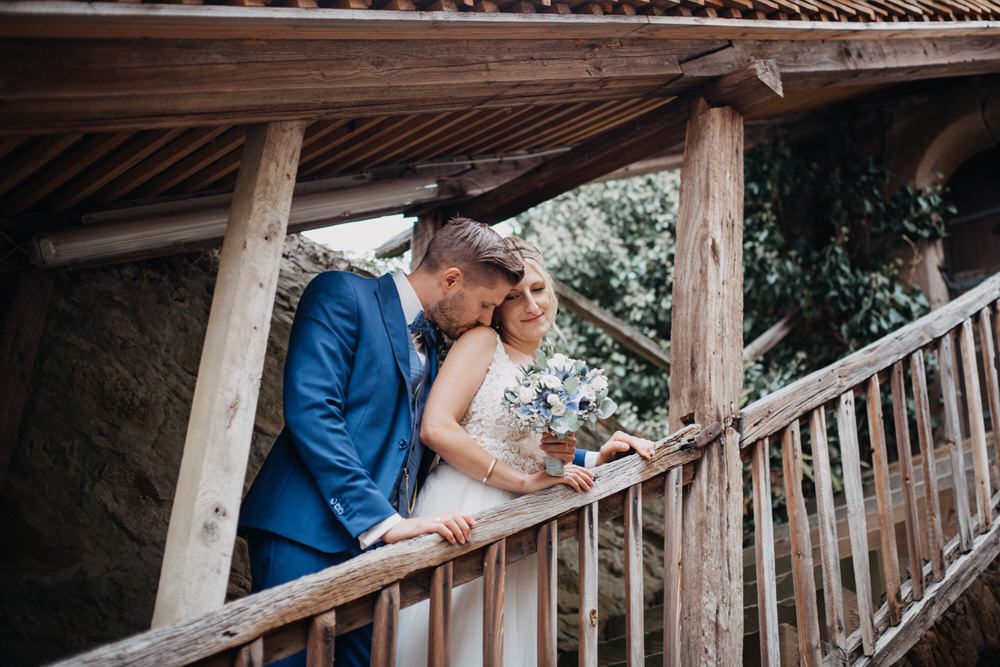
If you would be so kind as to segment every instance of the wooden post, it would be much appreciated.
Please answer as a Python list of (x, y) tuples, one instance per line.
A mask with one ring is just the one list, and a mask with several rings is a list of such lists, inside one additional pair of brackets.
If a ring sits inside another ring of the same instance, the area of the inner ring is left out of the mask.
[(443, 212), (437, 210), (419, 217), (412, 230), (411, 241), (411, 270), (416, 269), (425, 254), (428, 244), (435, 233), (443, 227), (445, 221)]
[(52, 272), (45, 272), (25, 275), (18, 279), (14, 289), (11, 302), (4, 316), (0, 338), (0, 490), (2, 490), (24, 407), (53, 283)]
[(671, 432), (692, 420), (705, 425), (719, 420), (725, 426), (719, 440), (707, 446), (683, 501), (683, 562), (681, 663), (685, 665), (712, 664), (740, 664), (742, 657), (743, 615), (742, 574), (742, 471), (736, 422), (742, 383), (743, 276), (742, 271), (743, 155), (743, 117), (731, 107), (711, 108), (700, 98), (693, 106), (686, 135), (676, 239), (671, 340), (672, 365), (669, 414)]
[(270, 321), (305, 123), (299, 121), (255, 126), (248, 131), (221, 256), (167, 537), (152, 625), (156, 627), (190, 620), (224, 603)]

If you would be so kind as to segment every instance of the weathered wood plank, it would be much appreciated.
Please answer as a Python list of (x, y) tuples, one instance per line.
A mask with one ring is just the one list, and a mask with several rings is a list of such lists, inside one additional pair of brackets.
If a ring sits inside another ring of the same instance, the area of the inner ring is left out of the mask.
[(399, 600), (400, 589), (398, 583), (392, 583), (383, 589), (376, 600), (372, 632), (371, 667), (391, 667), (395, 666), (398, 628)]
[[(454, 212), (492, 224), (502, 221), (558, 194), (588, 182), (601, 175), (678, 144), (685, 136), (688, 114), (697, 99), (706, 99), (714, 103), (732, 103), (733, 87), (729, 85), (729, 77), (701, 86), (696, 93), (690, 93), (672, 103), (627, 122), (586, 142), (567, 152), (456, 208)], [(757, 98), (772, 99), (780, 95), (776, 90), (772, 71), (756, 68), (757, 62), (738, 69), (732, 76), (741, 77), (750, 72), (746, 80), (757, 81), (753, 88), (755, 96), (746, 106), (757, 106)]]
[(432, 573), (431, 580), (429, 610), (429, 630), (427, 663), (429, 667), (448, 667), (450, 663), (451, 623), (451, 607), (453, 563), (447, 562), (435, 568)]
[(801, 316), (798, 310), (787, 315), (769, 328), (759, 336), (744, 347), (743, 358), (744, 363), (750, 363), (760, 358), (774, 347), (790, 333), (801, 322)]
[(839, 558), (837, 545), (836, 520), (829, 453), (825, 409), (821, 406), (810, 414), (810, 436), (812, 449), (823, 578), (823, 585), (827, 639), (833, 650), (830, 657), (833, 664), (846, 666), (846, 627), (842, 595)]
[(938, 343), (937, 358), (941, 374), (942, 393), (944, 408), (944, 433), (951, 454), (952, 480), (961, 550), (965, 552), (971, 549), (972, 539), (970, 510), (965, 468), (957, 394), (954, 353), (952, 343), (952, 334), (949, 332), (942, 336)]
[(992, 523), (991, 493), (989, 471), (989, 463), (986, 442), (983, 408), (974, 338), (972, 317), (963, 321), (961, 326), (960, 343), (964, 384), (964, 392), (972, 446), (977, 512), (980, 518), (979, 523), (980, 531), (986, 531)]
[(503, 667), (504, 622), (504, 591), (506, 562), (506, 539), (501, 539), (487, 548), (484, 558), (483, 591), (483, 667)]
[(558, 658), (557, 636), (558, 552), (558, 522), (552, 521), (539, 527), (537, 544), (538, 572), (538, 612), (537, 663), (539, 667), (556, 667)]
[(752, 476), (755, 531), (755, 553), (760, 634), (761, 662), (762, 667), (779, 667), (780, 663), (777, 606), (775, 579), (774, 539), (771, 500), (771, 490), (769, 456), (769, 438), (764, 438), (753, 445)]
[(926, 632), (982, 572), (991, 563), (1000, 555), (1000, 517), (996, 517), (984, 534), (978, 535), (973, 542), (971, 549), (952, 563), (943, 579), (929, 586), (923, 599), (910, 606), (905, 613), (900, 625), (889, 629), (880, 638), (878, 650), (869, 662), (859, 664), (866, 665), (890, 665), (899, 662), (905, 654)]
[(0, 37), (73, 37), (85, 32), (96, 38), (119, 37), (168, 38), (180, 35), (220, 39), (363, 39), (375, 34), (387, 39), (479, 39), (544, 37), (556, 31), (570, 39), (619, 38), (637, 39), (828, 40), (858, 39), (891, 40), (900, 38), (964, 36), (995, 33), (995, 26), (985, 21), (919, 23), (804, 22), (797, 20), (743, 20), (728, 18), (673, 16), (647, 14), (627, 16), (579, 16), (565, 13), (497, 14), (438, 11), (447, 7), (427, 7), (433, 14), (418, 13), (366, 12), (333, 9), (311, 12), (275, 7), (257, 8), (169, 6), (164, 7), (89, 5), (77, 6), (37, 1), (5, 3), (12, 6), (2, 13)]
[[(422, 536), (367, 552), (342, 564), (233, 602), (194, 621), (155, 629), (125, 640), (107, 645), (69, 659), (66, 664), (119, 664), (161, 666), (185, 664), (237, 647), (261, 635), (378, 591), (388, 584), (483, 548), (498, 540), (621, 492), (632, 485), (657, 476), (669, 469), (698, 459), (709, 438), (699, 438), (700, 426), (692, 425), (679, 430), (664, 441), (649, 460), (638, 457), (625, 457), (602, 467), (600, 476), (589, 494), (579, 494), (570, 489), (554, 488), (520, 497), (503, 505), (475, 514), (477, 524), (467, 544), (453, 547), (437, 535)], [(718, 430), (704, 429), (708, 435)], [(270, 611), (261, 616), (261, 608)]]
[(886, 591), (886, 603), (888, 607), (891, 625), (898, 624), (902, 614), (900, 593), (899, 564), (894, 525), (890, 482), (881, 401), (880, 384), (877, 376), (873, 376), (868, 380), (866, 400), (873, 470), (879, 521), (880, 548), (884, 583)]
[(579, 590), (578, 643), (579, 667), (597, 667), (599, 633), (598, 632), (598, 504), (594, 502), (579, 509), (578, 532), (578, 553), (579, 557), (578, 582)]
[(681, 631), (682, 605), (681, 594), (683, 578), (683, 505), (682, 472), (679, 467), (667, 472), (664, 479), (664, 616), (664, 638), (663, 645), (664, 667), (681, 667)]
[(411, 270), (414, 270), (422, 260), (431, 239), (443, 226), (445, 222), (440, 212), (432, 212), (419, 217), (412, 227), (411, 258)]
[(923, 596), (923, 565), (920, 538), (920, 525), (915, 488), (912, 453), (910, 439), (905, 390), (903, 360), (894, 364), (891, 375), (891, 391), (893, 407), (894, 429), (896, 440), (898, 458), (900, 465), (905, 517), (905, 526), (908, 558), (911, 576), (913, 581), (913, 599), (918, 600)]
[(838, 435), (840, 442), (849, 532), (859, 614), (859, 628), (861, 633), (864, 655), (870, 655), (874, 652), (875, 638), (872, 617), (872, 596), (863, 488), (861, 479), (860, 458), (853, 392), (848, 391), (840, 395), (837, 415)]
[(989, 405), (991, 429), (993, 438), (995, 463), (998, 467), (998, 479), (1000, 479), (1000, 382), (997, 361), (996, 343), (990, 320), (991, 307), (985, 307), (979, 314), (979, 328), (983, 369), (986, 382)]
[(168, 532), (153, 619), (154, 627), (190, 620), (221, 606), (224, 602), (263, 363), (280, 262), (304, 128), (300, 121), (255, 127), (249, 131), (240, 177), (233, 199), (206, 334)]
[(819, 667), (822, 663), (818, 617), (817, 599), (813, 576), (812, 548), (810, 543), (808, 517), (801, 486), (802, 480), (802, 453), (798, 420), (796, 420), (782, 433), (782, 453), (784, 482), (791, 538), (793, 546), (792, 567), (800, 664), (810, 667)]
[(910, 357), (911, 374), (919, 444), (921, 453), (926, 513), (926, 529), (924, 533), (928, 546), (934, 581), (940, 581), (945, 572), (943, 553), (944, 539), (942, 525), (940, 499), (933, 452), (934, 441), (931, 420), (923, 352), (917, 349)]
[(264, 643), (263, 638), (258, 638), (240, 649), (234, 661), (234, 667), (263, 667)]
[(741, 549), (742, 541), (742, 470), (735, 424), (742, 384), (742, 304), (743, 118), (732, 108), (710, 108), (704, 100), (695, 102), (687, 128), (676, 236), (676, 259), (674, 272), (669, 419), (672, 428), (688, 421), (720, 421), (725, 427), (719, 440), (708, 447), (683, 502), (681, 662), (686, 665), (707, 662), (732, 665), (742, 660), (743, 604)]
[(560, 306), (565, 308), (604, 331), (619, 343), (645, 360), (664, 370), (668, 370), (670, 362), (669, 352), (656, 342), (642, 333), (629, 323), (615, 316), (561, 281), (554, 280)]
[(334, 664), (334, 656), (336, 636), (336, 610), (331, 610), (313, 618), (309, 628), (307, 640), (307, 667), (328, 667)]
[(640, 484), (630, 488), (626, 493), (626, 507), (624, 524), (625, 532), (625, 581), (626, 603), (626, 664), (630, 667), (642, 667), (645, 663), (644, 638), (644, 596), (642, 502), (642, 489)]
[(1000, 299), (1000, 274), (989, 278), (975, 288), (936, 310), (884, 338), (753, 403), (741, 411), (742, 436), (741, 441), (744, 446), (781, 429), (796, 418), (800, 418), (811, 410), (836, 398), (848, 387), (858, 386), (868, 377), (885, 369), (914, 350), (925, 347), (986, 305)]
[(54, 273), (47, 271), (23, 275), (13, 286), (13, 293), (7, 311), (4, 315), (0, 337), (0, 489), (3, 488), (10, 460), (15, 444), (43, 327), (54, 282)]

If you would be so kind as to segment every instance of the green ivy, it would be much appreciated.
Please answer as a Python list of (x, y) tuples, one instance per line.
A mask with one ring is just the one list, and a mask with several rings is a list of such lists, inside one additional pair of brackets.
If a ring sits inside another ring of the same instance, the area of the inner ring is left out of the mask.
[[(890, 173), (876, 158), (864, 157), (833, 166), (812, 159), (781, 143), (760, 146), (747, 153), (745, 163), (744, 256), (744, 340), (749, 342), (792, 311), (801, 313), (801, 324), (762, 359), (745, 366), (743, 403), (750, 402), (885, 335), (929, 310), (924, 294), (900, 280), (901, 254), (918, 241), (944, 237), (944, 215), (955, 212), (938, 187), (905, 187), (886, 195)], [(542, 250), (552, 274), (666, 347), (669, 343), (676, 220), (680, 178), (678, 171), (587, 185), (545, 203), (516, 218), (515, 226)], [(669, 374), (634, 356), (593, 326), (563, 311), (557, 320), (566, 352), (606, 369), (614, 388), (613, 397), (622, 407), (618, 418), (629, 427), (665, 434)], [(839, 472), (839, 452), (833, 439), (831, 449), (831, 466)], [(835, 473), (835, 488), (843, 482)]]

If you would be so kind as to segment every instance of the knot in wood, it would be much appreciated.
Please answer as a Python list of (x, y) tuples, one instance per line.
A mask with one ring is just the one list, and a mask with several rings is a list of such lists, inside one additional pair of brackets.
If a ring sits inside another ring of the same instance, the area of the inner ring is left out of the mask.
[(591, 608), (589, 612), (589, 617), (592, 627), (597, 627), (598, 617), (598, 612), (596, 608)]

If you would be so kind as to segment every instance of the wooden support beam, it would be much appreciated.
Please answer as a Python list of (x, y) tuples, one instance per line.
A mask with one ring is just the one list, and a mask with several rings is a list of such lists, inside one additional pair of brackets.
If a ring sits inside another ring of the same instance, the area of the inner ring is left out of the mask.
[(411, 233), (411, 270), (415, 270), (422, 260), (431, 239), (437, 231), (441, 229), (445, 221), (441, 211), (433, 211), (419, 217), (417, 221), (413, 226)]
[(669, 417), (671, 431), (691, 419), (705, 423), (719, 421), (725, 426), (720, 438), (707, 448), (684, 499), (683, 514), (682, 664), (738, 664), (742, 659), (743, 613), (742, 578), (742, 467), (739, 452), (739, 435), (735, 429), (742, 384), (742, 303), (743, 119), (733, 108), (711, 108), (703, 99), (694, 102), (686, 134), (678, 219), (673, 292), (672, 347)]
[(764, 65), (754, 62), (699, 89), (698, 93), (682, 96), (671, 103), (618, 126), (472, 200), (454, 208), (453, 212), (492, 224), (514, 216), (531, 207), (607, 173), (674, 146), (683, 140), (689, 112), (695, 100), (703, 98), (716, 105), (755, 108), (761, 104), (760, 99), (770, 100), (781, 95), (780, 78), (775, 79), (776, 69), (772, 63)]
[(252, 127), (248, 134), (225, 237), (200, 365), (165, 549), (152, 625), (156, 627), (189, 620), (222, 606), (224, 602), (263, 363), (280, 262), (305, 123), (291, 122)]
[(29, 386), (54, 280), (52, 272), (39, 272), (25, 275), (18, 279), (12, 290), (11, 299), (3, 318), (2, 331), (0, 335), (0, 491), (3, 488), (11, 455), (14, 447)]

